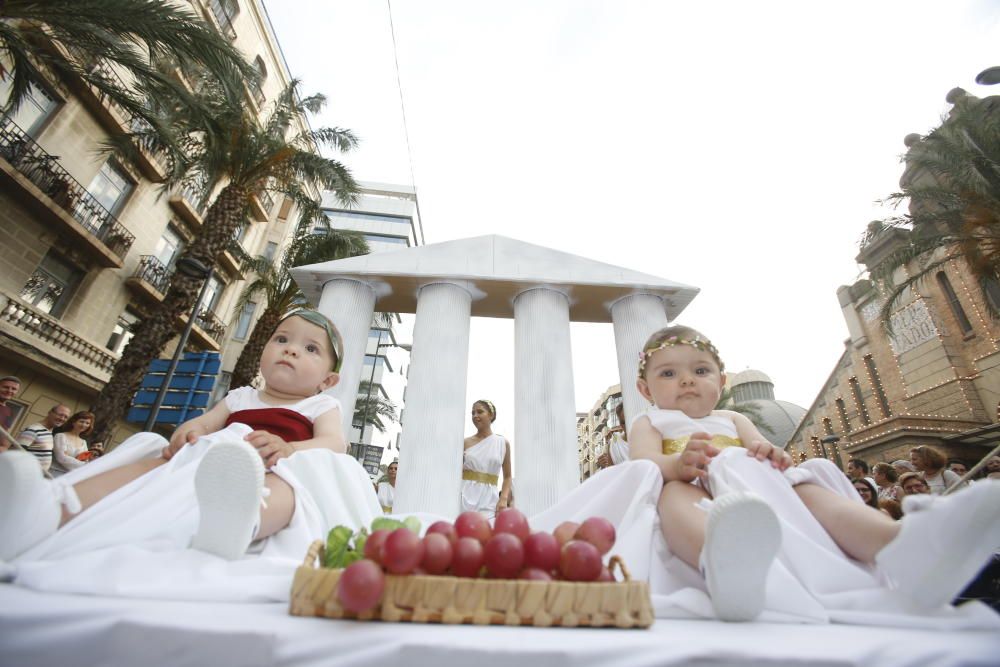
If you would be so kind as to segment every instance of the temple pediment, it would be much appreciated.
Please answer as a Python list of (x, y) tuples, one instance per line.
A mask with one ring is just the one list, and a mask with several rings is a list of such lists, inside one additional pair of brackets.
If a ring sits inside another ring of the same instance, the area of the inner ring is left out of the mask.
[(527, 290), (542, 287), (563, 292), (569, 299), (571, 320), (585, 322), (611, 322), (610, 306), (620, 298), (633, 294), (650, 294), (663, 298), (668, 320), (673, 320), (699, 292), (698, 288), (636, 271), (499, 235), (487, 235), (303, 266), (292, 270), (292, 274), (309, 301), (317, 303), (324, 285), (333, 278), (354, 279), (374, 285), (377, 295), (376, 310), (388, 312), (415, 313), (419, 288), (437, 282), (448, 282), (460, 285), (472, 294), (472, 316), (509, 318), (513, 316), (513, 301), (517, 295)]

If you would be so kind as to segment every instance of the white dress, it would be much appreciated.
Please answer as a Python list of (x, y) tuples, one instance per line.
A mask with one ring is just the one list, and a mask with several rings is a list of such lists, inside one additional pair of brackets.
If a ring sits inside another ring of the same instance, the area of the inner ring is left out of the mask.
[(623, 463), (629, 460), (629, 447), (627, 442), (622, 437), (621, 433), (615, 432), (612, 436), (611, 442), (608, 448), (610, 456), (614, 465)]
[(83, 466), (86, 462), (75, 458), (88, 450), (86, 442), (81, 438), (75, 439), (68, 437), (66, 433), (58, 433), (53, 436), (53, 457), (50, 469), (53, 475), (60, 475)]
[[(506, 442), (504, 436), (497, 434), (492, 434), (463, 452), (463, 471), (472, 471), (496, 476), (500, 474), (506, 449)], [(497, 504), (499, 500), (499, 485), (480, 481), (463, 479), (461, 487), (461, 512), (473, 510), (480, 512), (490, 519), (494, 517)]]
[[(234, 423), (181, 449), (171, 460), (104, 498), (13, 561), (16, 584), (42, 590), (164, 599), (211, 600), (287, 600), (291, 571), (300, 564), (311, 541), (325, 538), (331, 526), (365, 527), (382, 512), (368, 475), (353, 457), (323, 449), (304, 450), (282, 459), (269, 470), (289, 484), (295, 492), (295, 511), (288, 527), (250, 547), (254, 556), (231, 562), (187, 548), (200, 520), (193, 482), (196, 469), (206, 451), (215, 443), (242, 439), (252, 431), (246, 424)], [(71, 485), (110, 469), (147, 458), (156, 458), (167, 443), (159, 434), (138, 433), (98, 460), (60, 477), (57, 483)], [(271, 406), (261, 402), (256, 389), (244, 388), (232, 391), (225, 399), (231, 411), (275, 407), (290, 409), (312, 420), (326, 411), (339, 407), (339, 401), (323, 393), (292, 405)]]
[[(835, 622), (940, 629), (961, 627), (1000, 630), (1000, 617), (979, 602), (917, 615), (904, 610), (897, 595), (888, 589), (878, 569), (849, 558), (834, 542), (799, 499), (792, 486), (808, 481), (861, 503), (860, 498), (841, 471), (826, 459), (812, 459), (783, 473), (747, 455), (746, 450), (730, 443), (708, 466), (709, 487), (716, 497), (734, 491), (755, 491), (776, 511), (782, 528), (783, 545), (768, 577), (765, 607), (760, 622), (817, 623)], [(617, 539), (612, 552), (623, 557), (634, 578), (649, 580), (655, 615), (660, 618), (714, 618), (702, 575), (671, 552), (660, 530), (657, 504), (663, 485), (662, 473), (652, 461), (638, 460), (606, 468), (591, 477), (549, 509), (529, 518), (532, 530), (552, 530), (564, 520), (580, 521), (591, 516), (602, 516), (616, 525)], [(678, 411), (652, 410), (636, 419), (648, 417), (666, 440), (680, 440), (700, 430), (718, 437), (719, 445), (736, 438), (735, 426), (727, 415), (715, 415), (694, 421)]]
[(394, 500), (394, 487), (386, 481), (378, 483), (377, 498), (384, 512), (391, 514)]

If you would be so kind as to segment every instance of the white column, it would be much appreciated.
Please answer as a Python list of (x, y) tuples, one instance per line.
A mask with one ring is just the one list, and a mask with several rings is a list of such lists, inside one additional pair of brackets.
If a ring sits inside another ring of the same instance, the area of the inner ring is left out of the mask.
[(350, 439), (354, 409), (376, 298), (375, 290), (369, 284), (351, 279), (335, 279), (325, 283), (317, 308), (322, 313), (332, 320), (343, 338), (344, 356), (338, 384), (328, 392), (340, 401), (345, 439)]
[(569, 302), (562, 292), (540, 288), (520, 293), (514, 300), (515, 336), (515, 434), (513, 445), (516, 451), (517, 470), (514, 476), (516, 506), (529, 516), (545, 510), (578, 485), (580, 476), (569, 320)]
[(633, 418), (647, 409), (650, 403), (641, 395), (636, 387), (639, 357), (643, 345), (652, 333), (668, 325), (664, 302), (661, 297), (648, 294), (634, 294), (620, 299), (612, 305), (611, 311), (618, 363), (620, 381), (625, 408), (626, 424), (630, 423)]
[(471, 311), (471, 295), (464, 287), (451, 283), (434, 283), (422, 287), (418, 295), (406, 397), (406, 420), (400, 439), (400, 456), (393, 513), (428, 512), (454, 519), (460, 508), (461, 477)]

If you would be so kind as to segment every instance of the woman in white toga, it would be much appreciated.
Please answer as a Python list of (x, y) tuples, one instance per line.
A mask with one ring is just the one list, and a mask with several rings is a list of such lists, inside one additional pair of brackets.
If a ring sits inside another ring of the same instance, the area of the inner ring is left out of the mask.
[[(497, 512), (509, 506), (511, 483), (510, 444), (504, 437), (492, 432), (492, 424), (496, 417), (496, 410), (491, 401), (479, 400), (472, 405), (472, 421), (478, 432), (464, 440), (463, 468), (461, 492), (461, 511), (476, 510), (491, 520)], [(499, 473), (503, 471), (502, 487), (498, 489)]]

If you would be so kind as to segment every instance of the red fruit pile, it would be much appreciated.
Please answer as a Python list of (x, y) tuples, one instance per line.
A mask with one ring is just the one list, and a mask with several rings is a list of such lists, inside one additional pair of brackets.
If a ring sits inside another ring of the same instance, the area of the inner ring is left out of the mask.
[(582, 582), (615, 581), (602, 560), (615, 543), (615, 528), (608, 520), (594, 516), (579, 524), (568, 521), (561, 524), (552, 532), (531, 532), (526, 516), (516, 509), (508, 508), (498, 514), (492, 527), (480, 513), (471, 511), (459, 515), (453, 524), (443, 520), (432, 524), (422, 538), (408, 528), (374, 530), (364, 543), (364, 559), (350, 564), (341, 574), (336, 595), (345, 609), (360, 613), (376, 606), (384, 587), (383, 571), (395, 575), (418, 574), (546, 581), (563, 580)]

